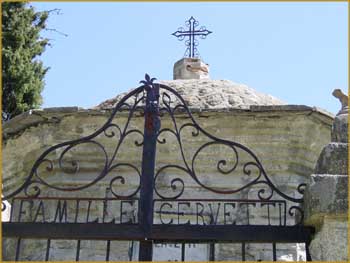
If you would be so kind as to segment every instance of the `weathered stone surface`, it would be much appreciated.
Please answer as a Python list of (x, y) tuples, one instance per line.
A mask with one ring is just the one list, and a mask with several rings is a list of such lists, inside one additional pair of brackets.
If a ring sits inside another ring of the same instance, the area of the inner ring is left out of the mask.
[[(273, 176), (280, 175), (280, 184), (291, 183), (295, 185), (309, 175), (312, 171), (321, 148), (330, 137), (330, 131), (332, 118), (315, 112), (311, 116), (309, 111), (286, 111), (266, 110), (264, 111), (201, 112), (193, 114), (200, 125), (209, 132), (219, 137), (239, 142), (251, 148), (262, 162), (269, 175)], [(44, 150), (53, 145), (61, 142), (89, 135), (101, 127), (109, 115), (104, 112), (91, 114), (86, 111), (78, 111), (67, 114), (53, 113), (47, 113), (43, 111), (40, 117), (46, 120), (60, 120), (56, 121), (44, 121), (37, 125), (22, 128), (20, 136), (13, 131), (17, 131), (15, 119), (4, 125), (6, 138), (3, 142), (3, 177), (4, 191), (6, 192), (14, 187), (28, 174), (34, 162)], [(179, 149), (175, 140), (169, 134), (167, 138), (168, 144), (159, 146), (159, 164), (168, 163), (175, 160), (180, 161), (178, 153)], [(90, 152), (85, 149), (79, 150), (85, 160), (81, 165), (81, 169), (86, 165), (86, 171), (93, 174), (102, 161), (97, 157), (101, 155), (96, 147), (92, 147)], [(125, 141), (120, 158), (125, 161), (134, 160), (141, 157), (134, 143), (134, 139), (141, 139), (136, 136)], [(185, 131), (186, 152), (193, 153), (205, 141), (204, 137), (192, 137), (190, 131)], [(211, 173), (209, 169), (214, 169), (216, 165), (205, 162), (197, 169), (202, 169), (208, 181)], [(133, 126), (143, 130), (143, 117), (135, 117), (132, 121)], [(110, 143), (108, 138), (101, 136), (108, 152), (112, 152), (115, 145)], [(172, 127), (169, 118), (163, 118), (161, 127)], [(123, 124), (127, 118), (124, 114), (114, 121)], [(187, 121), (180, 113), (176, 118), (183, 123)], [(221, 153), (219, 148), (216, 153)], [(53, 176), (51, 180), (57, 180)], [(19, 164), (17, 160), (22, 160)], [(95, 166), (94, 170), (90, 170)]]
[(337, 98), (340, 102), (341, 104), (341, 108), (337, 115), (346, 114), (347, 114), (349, 110), (348, 105), (348, 95), (344, 94), (341, 89), (335, 89), (332, 93), (333, 96)]
[(317, 162), (315, 169), (315, 174), (337, 174), (344, 175), (348, 174), (348, 143), (330, 143), (324, 147)]
[(347, 261), (348, 237), (348, 227), (347, 223), (348, 219), (348, 124), (348, 110), (347, 105), (348, 101), (347, 97), (340, 90), (336, 90), (332, 93), (342, 102), (342, 109), (335, 118), (332, 128), (332, 142), (326, 145), (323, 149), (317, 162), (315, 169), (315, 174), (311, 175), (310, 181), (305, 190), (304, 203), (305, 223), (316, 227), (316, 234), (310, 245), (310, 251), (313, 261)]
[(348, 143), (348, 114), (340, 114), (342, 115), (337, 115), (334, 120), (334, 123), (332, 129), (332, 142)]
[(348, 231), (347, 227), (348, 223), (345, 217), (344, 220), (325, 217), (322, 227), (317, 233), (311, 243), (310, 248), (310, 252), (312, 256), (312, 261), (339, 261), (348, 262), (348, 257), (347, 253), (348, 249), (348, 242), (347, 244), (348, 236)]
[(76, 106), (71, 106), (73, 107), (55, 107), (45, 108), (42, 110), (49, 112), (65, 113), (69, 113), (78, 111), (83, 108), (81, 108)]
[(311, 182), (307, 186), (305, 190), (304, 201), (304, 205), (305, 219), (306, 223), (319, 227), (323, 220), (323, 217), (328, 215), (342, 217), (346, 217), (348, 209), (348, 175), (327, 175), (312, 174), (311, 177)]
[(32, 114), (32, 111), (27, 111), (29, 112), (26, 112), (16, 116), (12, 119), (3, 124), (2, 130), (3, 132), (3, 137), (7, 138), (6, 137), (8, 132), (13, 133), (13, 134), (18, 132), (27, 128), (27, 127), (34, 126), (45, 121), (45, 118), (41, 117), (40, 115)]
[[(159, 81), (159, 83), (167, 85), (176, 90), (185, 100), (188, 106), (196, 108), (205, 109), (236, 108), (249, 108), (249, 105), (284, 105), (286, 103), (270, 95), (261, 93), (245, 85), (234, 83), (228, 80), (206, 80), (183, 80), (163, 81)], [(106, 109), (111, 108), (127, 93), (123, 93), (113, 98), (101, 103), (95, 109)]]
[[(26, 112), (19, 115), (9, 121), (4, 123), (2, 129), (2, 135), (5, 140), (14, 136), (17, 136), (26, 129), (40, 125), (51, 123), (59, 123), (62, 119), (70, 116), (89, 117), (99, 116), (106, 119), (110, 116), (112, 108), (102, 109), (84, 109), (76, 107), (64, 107), (60, 108), (53, 108), (37, 109)], [(278, 117), (283, 115), (281, 114), (288, 114), (288, 112), (298, 112), (298, 114), (303, 114), (312, 115), (313, 121), (318, 122), (322, 125), (331, 126), (334, 115), (319, 108), (302, 105), (253, 105), (243, 108), (212, 108), (204, 109), (193, 107), (191, 107), (191, 113), (198, 113), (198, 117), (212, 117), (218, 114), (241, 115), (250, 114), (257, 111), (260, 115), (272, 116), (276, 112)], [(126, 116), (127, 112), (121, 111), (119, 115)], [(111, 104), (113, 104), (111, 99)]]
[(173, 74), (173, 78), (174, 80), (179, 79), (208, 79), (209, 77), (209, 65), (203, 62), (201, 59), (197, 58), (182, 58), (174, 64)]

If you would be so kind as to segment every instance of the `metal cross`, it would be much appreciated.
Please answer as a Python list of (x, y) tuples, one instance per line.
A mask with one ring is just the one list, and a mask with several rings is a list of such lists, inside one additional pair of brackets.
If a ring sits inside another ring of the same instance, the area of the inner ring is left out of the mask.
[(184, 42), (187, 47), (185, 52), (185, 56), (187, 56), (191, 58), (200, 56), (199, 55), (198, 50), (197, 51), (198, 42), (195, 37), (198, 36), (203, 39), (212, 32), (208, 30), (203, 26), (201, 26), (199, 30), (196, 30), (196, 28), (199, 24), (197, 20), (191, 16), (191, 18), (185, 22), (185, 24), (188, 28), (188, 30), (186, 30), (182, 27), (181, 27), (175, 32), (171, 34), (177, 37), (181, 42), (185, 37), (189, 38)]

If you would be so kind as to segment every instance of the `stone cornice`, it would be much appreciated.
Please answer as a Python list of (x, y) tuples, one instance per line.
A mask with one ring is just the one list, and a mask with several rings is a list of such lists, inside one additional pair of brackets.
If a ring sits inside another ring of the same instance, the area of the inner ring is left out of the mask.
[[(2, 131), (4, 140), (16, 136), (28, 128), (42, 124), (49, 123), (55, 123), (59, 122), (64, 118), (70, 116), (110, 116), (112, 109), (108, 110), (86, 109), (75, 106), (71, 107), (56, 107), (32, 110), (21, 114), (15, 117), (9, 121), (3, 124)], [(205, 109), (190, 107), (191, 112), (199, 117), (208, 117), (221, 115), (223, 114), (229, 116), (234, 114), (247, 115), (253, 115), (257, 114), (261, 116), (267, 115), (282, 116), (285, 114), (301, 114), (315, 119), (331, 126), (333, 122), (334, 115), (320, 108), (303, 105), (264, 105), (260, 106), (254, 105), (237, 108)], [(127, 111), (119, 113), (126, 116)], [(180, 112), (176, 114), (182, 115), (183, 113)]]

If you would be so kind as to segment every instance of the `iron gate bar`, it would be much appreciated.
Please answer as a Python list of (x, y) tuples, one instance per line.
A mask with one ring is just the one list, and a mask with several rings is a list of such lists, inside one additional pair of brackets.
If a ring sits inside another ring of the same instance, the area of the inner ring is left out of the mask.
[(62, 239), (70, 239), (113, 240), (144, 240), (145, 236), (142, 228), (138, 225), (98, 223), (23, 223), (11, 222), (13, 223), (2, 222), (2, 233), (3, 237), (39, 238)]
[(215, 261), (215, 243), (212, 243), (212, 241), (209, 245), (209, 261)]
[(21, 244), (21, 238), (17, 238), (16, 252), (15, 255), (15, 261), (18, 261), (19, 259), (20, 250)]
[(66, 239), (116, 240), (134, 240), (143, 241), (146, 236), (151, 240), (158, 242), (176, 241), (201, 242), (217, 241), (228, 242), (256, 242), (295, 243), (302, 243), (310, 241), (314, 231), (314, 227), (304, 226), (286, 226), (236, 225), (234, 227), (227, 225), (208, 226), (188, 225), (153, 225), (151, 234), (145, 235), (142, 228), (138, 225), (119, 224), (73, 223), (3, 223), (3, 237), (35, 238)]
[(185, 242), (181, 243), (181, 260), (182, 262), (185, 261), (185, 243), (183, 243)]
[(272, 246), (273, 248), (273, 261), (276, 261), (277, 260), (276, 251), (276, 242), (273, 242)]
[(153, 245), (152, 240), (149, 240), (152, 232), (153, 216), (153, 193), (154, 185), (155, 163), (156, 149), (158, 132), (160, 128), (159, 109), (159, 87), (157, 84), (153, 84), (154, 78), (151, 79), (148, 75), (145, 81), (140, 81), (145, 85), (146, 93), (145, 117), (144, 128), (143, 153), (142, 154), (142, 169), (140, 193), (140, 203), (138, 216), (139, 218), (139, 223), (144, 233), (144, 240), (140, 241), (139, 256), (139, 261), (152, 261), (152, 254)]
[(110, 253), (110, 246), (111, 240), (107, 240), (106, 256), (106, 261), (109, 261)]
[(310, 240), (312, 235), (314, 232), (314, 228), (306, 226), (266, 226), (254, 225), (226, 226), (222, 225), (216, 226), (179, 225), (178, 225), (153, 225), (152, 232), (152, 238), (156, 240), (169, 241), (180, 241), (184, 240), (192, 242), (205, 242), (214, 241), (219, 242), (223, 241), (232, 242), (257, 242), (296, 243), (302, 243)]
[(49, 259), (50, 253), (51, 239), (48, 239), (47, 242), (46, 248), (45, 261), (48, 261)]
[(306, 256), (306, 261), (312, 261), (311, 255), (310, 253), (309, 246), (311, 242), (310, 238), (305, 244)]
[(76, 260), (74, 261), (79, 261), (80, 254), (80, 250), (81, 240), (79, 239), (78, 238), (77, 243), (76, 256)]
[(246, 261), (245, 257), (246, 251), (245, 246), (245, 242), (242, 242), (241, 246), (243, 247), (241, 247), (242, 261)]

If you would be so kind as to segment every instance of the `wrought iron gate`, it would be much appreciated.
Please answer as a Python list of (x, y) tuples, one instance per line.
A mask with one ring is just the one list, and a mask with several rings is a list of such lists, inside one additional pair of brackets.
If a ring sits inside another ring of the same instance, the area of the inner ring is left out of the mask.
[[(181, 259), (185, 260), (185, 243), (209, 243), (209, 260), (215, 260), (215, 244), (219, 242), (239, 244), (242, 261), (246, 260), (246, 248), (249, 243), (271, 243), (271, 260), (277, 261), (276, 246), (280, 243), (305, 243), (306, 260), (311, 260), (308, 248), (313, 231), (312, 227), (303, 226), (303, 212), (302, 208), (304, 183), (298, 186), (293, 197), (279, 190), (268, 176), (259, 160), (253, 152), (245, 146), (236, 142), (220, 139), (208, 133), (197, 124), (182, 97), (170, 87), (157, 83), (146, 74), (141, 86), (131, 92), (119, 101), (106, 123), (91, 135), (78, 139), (58, 144), (48, 149), (37, 159), (24, 183), (12, 193), (3, 198), (11, 203), (11, 221), (3, 223), (3, 238), (16, 238), (16, 249), (14, 260), (20, 260), (21, 242), (25, 238), (46, 239), (45, 260), (49, 260), (52, 239), (77, 239), (76, 258), (78, 262), (82, 240), (106, 240), (106, 262), (110, 259), (111, 241), (120, 240), (139, 241), (139, 261), (151, 261), (154, 244), (165, 242), (181, 244)], [(74, 149), (85, 146), (94, 147), (102, 157), (102, 166), (94, 179), (77, 186), (63, 186), (59, 180), (52, 183), (49, 178), (66, 174), (76, 176), (80, 173), (80, 163), (74, 155)], [(121, 149), (126, 137), (138, 136), (134, 143), (136, 147), (143, 148), (140, 162), (120, 161)], [(157, 147), (168, 144), (178, 146), (179, 162), (156, 163)], [(144, 131), (131, 126), (131, 120), (138, 114), (144, 117)], [(105, 197), (95, 197), (80, 195), (84, 190), (96, 187), (96, 193), (104, 189)], [(191, 154), (185, 151), (188, 141), (196, 141), (200, 146)], [(112, 138), (116, 146), (113, 151), (107, 150), (106, 146), (99, 140), (102, 136), (104, 141)], [(138, 179), (131, 189), (127, 188), (130, 174)], [(115, 122), (121, 113), (127, 116), (124, 125)], [(108, 217), (109, 210), (115, 211), (117, 206), (119, 210), (117, 217)], [(200, 157), (209, 168), (197, 167)], [(166, 116), (169, 123), (162, 125), (160, 120)], [(257, 220), (252, 211), (257, 211), (262, 217)], [(197, 141), (198, 136), (205, 136), (205, 141)], [(210, 164), (214, 164), (215, 174), (210, 170)], [(210, 173), (202, 177), (203, 169)], [(96, 216), (98, 210), (102, 208), (102, 213)], [(215, 177), (222, 179), (208, 182)], [(184, 134), (188, 135), (187, 143)], [(129, 173), (122, 172), (128, 169)], [(3, 211), (6, 206), (3, 202)], [(222, 153), (224, 157), (218, 157)]]

